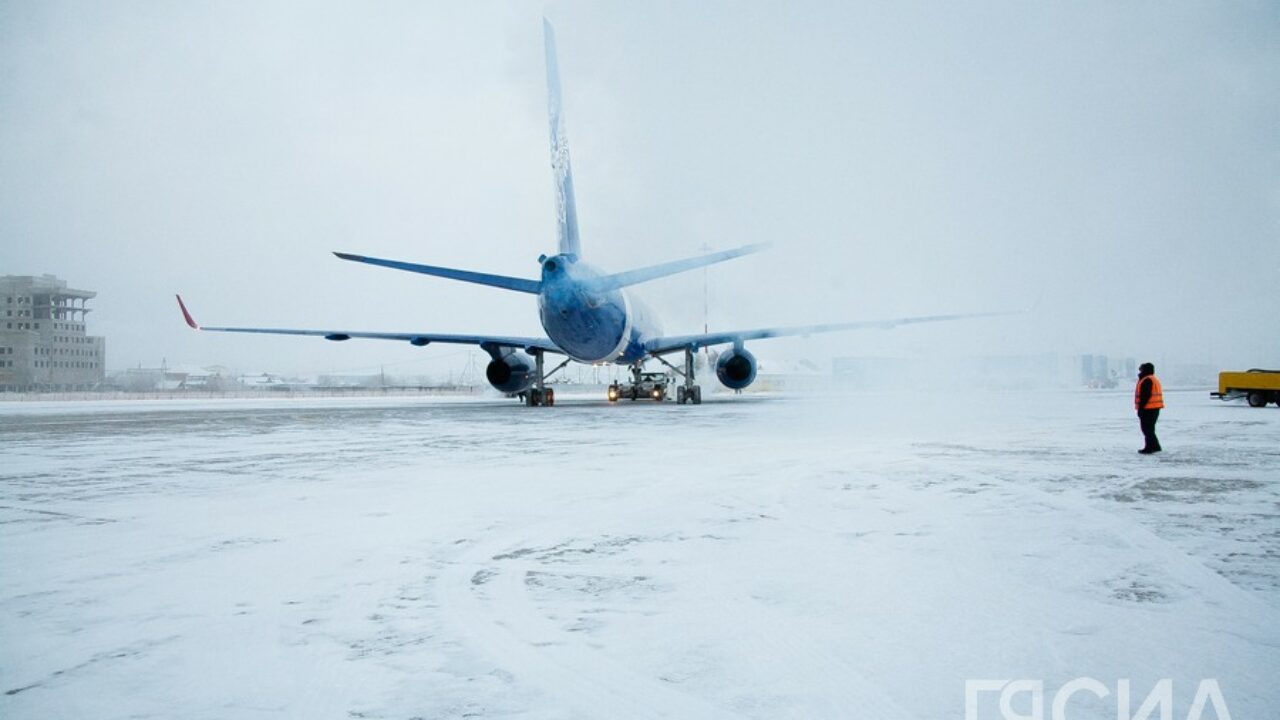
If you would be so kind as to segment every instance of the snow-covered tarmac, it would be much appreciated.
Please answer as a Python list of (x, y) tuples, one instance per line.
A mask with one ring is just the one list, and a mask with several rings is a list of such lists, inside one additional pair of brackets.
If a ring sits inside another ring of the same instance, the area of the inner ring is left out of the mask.
[[(963, 718), (966, 679), (1043, 680), (1047, 719), (1054, 690), (1077, 677), (1095, 677), (1112, 695), (1075, 694), (1066, 710), (1070, 719), (1115, 718), (1117, 681), (1130, 680), (1135, 708), (1160, 679), (1173, 679), (1175, 718), (1185, 718), (1200, 680), (1216, 678), (1234, 720), (1274, 718), (1280, 694), (1280, 410), (1214, 402), (1201, 391), (1172, 392), (1159, 428), (1167, 453), (1144, 458), (1129, 393), (849, 394), (834, 398), (715, 396), (700, 408), (561, 397), (558, 407), (526, 409), (507, 401), (404, 399), (0, 404), (0, 718)], [(996, 693), (982, 699), (978, 717), (1000, 718)]]

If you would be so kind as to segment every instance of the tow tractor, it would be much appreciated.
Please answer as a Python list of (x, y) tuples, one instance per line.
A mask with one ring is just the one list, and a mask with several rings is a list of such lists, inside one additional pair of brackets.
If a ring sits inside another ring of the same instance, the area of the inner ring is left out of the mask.
[[(660, 356), (653, 357), (667, 367), (671, 372), (643, 372), (643, 366), (637, 363), (631, 366), (632, 381), (628, 383), (620, 383), (616, 381), (609, 386), (607, 394), (610, 403), (625, 397), (635, 400), (642, 397), (662, 402), (668, 394), (668, 389), (678, 375), (684, 380), (676, 386), (676, 399), (679, 404), (701, 404), (702, 397), (701, 388), (695, 381), (695, 346), (690, 346), (684, 349), (684, 369), (677, 367)], [(741, 378), (721, 379), (729, 387), (741, 388), (745, 383), (737, 385), (729, 384)], [(750, 365), (748, 384), (754, 376), (754, 365)], [(742, 357), (736, 353), (733, 357)]]
[(1280, 370), (1266, 370), (1254, 368), (1245, 372), (1227, 371), (1219, 372), (1219, 387), (1217, 392), (1211, 392), (1210, 396), (1225, 400), (1245, 397), (1250, 407), (1264, 407), (1270, 402), (1274, 402), (1280, 407)]
[(609, 402), (615, 402), (623, 398), (628, 398), (633, 401), (642, 398), (651, 399), (660, 403), (665, 399), (671, 380), (670, 376), (664, 372), (641, 372), (637, 369), (633, 369), (633, 376), (631, 382), (620, 383), (616, 381), (609, 386), (607, 394)]

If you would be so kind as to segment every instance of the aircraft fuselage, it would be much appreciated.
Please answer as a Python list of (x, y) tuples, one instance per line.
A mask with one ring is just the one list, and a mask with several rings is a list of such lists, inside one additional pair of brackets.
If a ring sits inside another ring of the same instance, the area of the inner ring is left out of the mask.
[(613, 363), (630, 365), (646, 356), (645, 339), (660, 336), (659, 328), (653, 317), (643, 306), (620, 289), (601, 289), (594, 287), (606, 274), (568, 254), (545, 257), (542, 262), (542, 284), (538, 299), (539, 314), (542, 325), (549, 338), (571, 358), (582, 363)]

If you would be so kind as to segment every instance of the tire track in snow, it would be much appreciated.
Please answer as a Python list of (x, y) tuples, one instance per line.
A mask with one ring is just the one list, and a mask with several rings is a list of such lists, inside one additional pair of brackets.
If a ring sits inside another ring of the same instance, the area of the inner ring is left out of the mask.
[[(622, 663), (604, 650), (586, 646), (582, 635), (565, 630), (541, 611), (526, 582), (532, 574), (569, 575), (632, 578), (635, 572), (598, 562), (545, 565), (530, 548), (555, 548), (565, 545), (561, 525), (548, 523), (544, 527), (525, 528), (519, 537), (489, 534), (458, 557), (441, 576), (439, 604), (448, 629), (462, 639), (465, 646), (527, 684), (556, 698), (561, 706), (587, 717), (634, 718), (672, 717), (724, 718), (745, 717), (728, 708), (682, 690), (677, 686)], [(791, 700), (797, 716), (838, 717), (855, 710), (860, 715), (888, 720), (913, 717), (863, 673), (820, 642), (806, 642), (807, 633), (753, 599), (705, 588), (703, 601), (721, 618), (731, 617), (736, 627), (753, 629), (738, 639), (737, 651), (761, 660), (759, 680), (790, 677), (794, 691), (775, 700)], [(740, 701), (750, 703), (758, 683), (752, 677), (729, 677)], [(796, 529), (811, 533), (819, 531), (802, 525)]]
[[(528, 544), (487, 538), (470, 549), (441, 575), (438, 587), (439, 604), (447, 628), (476, 653), (511, 673), (519, 682), (533, 686), (584, 717), (606, 717), (617, 720), (659, 718), (701, 718), (728, 720), (739, 716), (696, 697), (678, 691), (652, 677), (645, 676), (611, 658), (605, 651), (587, 647), (540, 614), (529, 596), (524, 582), (531, 563), (504, 561), (495, 569), (493, 556)], [(487, 599), (481, 595), (486, 591), (493, 596)]]

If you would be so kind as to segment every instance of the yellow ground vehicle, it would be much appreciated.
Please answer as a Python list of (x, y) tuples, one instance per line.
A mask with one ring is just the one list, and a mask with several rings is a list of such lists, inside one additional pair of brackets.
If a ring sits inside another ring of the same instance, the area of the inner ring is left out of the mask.
[(1262, 407), (1273, 401), (1280, 406), (1280, 370), (1264, 370), (1255, 368), (1245, 372), (1229, 371), (1220, 372), (1218, 391), (1209, 394), (1224, 400), (1245, 397), (1251, 407)]

